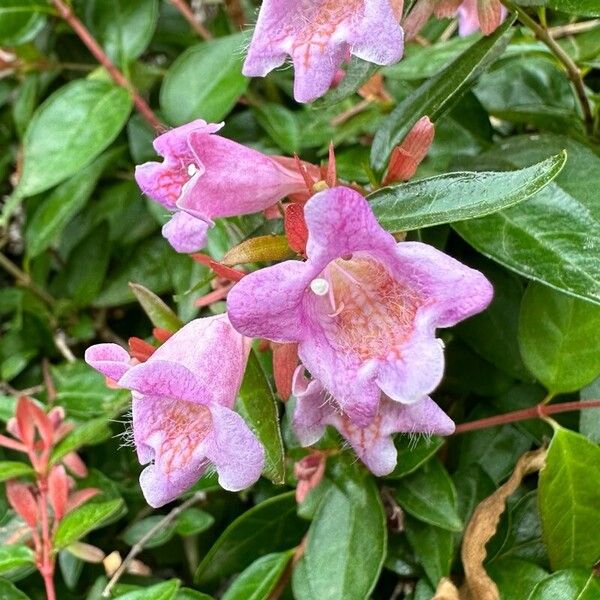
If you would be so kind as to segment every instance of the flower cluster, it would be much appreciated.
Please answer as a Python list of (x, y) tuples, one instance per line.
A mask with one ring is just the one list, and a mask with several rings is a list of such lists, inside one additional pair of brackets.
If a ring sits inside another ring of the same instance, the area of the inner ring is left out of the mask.
[[(292, 425), (302, 446), (318, 443), (328, 425), (334, 427), (375, 475), (387, 475), (395, 468), (397, 457), (392, 435), (399, 432), (450, 435), (455, 424), (429, 396), (442, 380), (445, 348), (435, 333), (483, 310), (492, 299), (492, 287), (483, 275), (427, 244), (397, 240), (379, 225), (362, 190), (338, 182), (332, 149), (326, 171), (295, 158), (268, 156), (218, 135), (221, 126), (198, 120), (158, 136), (153, 146), (165, 160), (138, 166), (135, 177), (142, 191), (173, 213), (162, 232), (177, 251), (191, 254), (203, 247), (214, 218), (248, 214), (278, 207), (273, 216), (283, 216), (286, 235), (298, 257), (246, 274), (201, 255), (193, 256), (230, 281), (210, 300), (227, 298), (227, 314), (192, 320), (173, 335), (162, 335), (158, 349), (139, 339), (130, 344), (135, 358), (117, 344), (99, 344), (87, 350), (86, 361), (118, 386), (133, 391), (133, 436), (139, 460), (145, 467), (139, 480), (147, 502), (156, 508), (172, 500), (192, 486), (211, 467), (217, 471), (221, 487), (235, 492), (255, 483), (265, 466), (264, 448), (234, 408), (253, 337), (267, 341), (273, 351), (274, 377), (282, 400), (294, 394)], [(402, 2), (391, 0), (352, 0), (344, 3), (327, 0), (264, 0), (244, 69), (247, 75), (264, 75), (291, 56), (295, 69), (295, 98), (308, 102), (328, 91), (341, 65), (351, 54), (383, 65), (397, 61), (403, 53)], [(434, 139), (434, 125), (424, 116), (392, 154), (382, 186), (411, 179)], [(323, 476), (325, 455), (315, 450), (296, 466), (299, 499)], [(415, 9), (422, 18), (458, 10), (462, 21), (473, 18), (474, 1), (424, 0)], [(492, 0), (478, 2), (478, 23), (485, 32), (502, 20)]]

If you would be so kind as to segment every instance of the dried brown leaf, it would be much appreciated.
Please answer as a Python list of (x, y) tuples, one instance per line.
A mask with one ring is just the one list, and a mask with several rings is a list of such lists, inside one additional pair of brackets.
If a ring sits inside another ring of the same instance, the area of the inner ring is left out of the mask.
[(433, 596), (432, 600), (460, 600), (459, 590), (450, 579), (446, 578), (442, 578), (439, 583), (434, 598)]

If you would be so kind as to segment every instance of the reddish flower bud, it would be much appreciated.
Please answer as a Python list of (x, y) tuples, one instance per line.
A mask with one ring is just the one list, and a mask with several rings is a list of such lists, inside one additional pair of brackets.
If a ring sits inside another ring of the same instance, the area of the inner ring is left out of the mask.
[(29, 486), (20, 482), (13, 480), (9, 480), (6, 484), (6, 493), (8, 501), (11, 506), (20, 517), (32, 528), (36, 528), (38, 520), (38, 508), (36, 500)]
[(429, 149), (433, 141), (435, 133), (435, 129), (433, 124), (427, 116), (424, 116), (416, 123), (400, 145), (396, 147), (392, 153), (387, 174), (383, 182), (384, 185), (398, 181), (408, 181), (414, 174), (418, 166), (426, 156)]
[(159, 328), (157, 327), (152, 330), (153, 335), (155, 339), (162, 343), (166, 342), (173, 334), (173, 332), (163, 328)]
[(311, 490), (317, 487), (322, 479), (325, 472), (326, 460), (326, 455), (319, 451), (315, 451), (297, 462), (294, 466), (294, 474), (298, 481), (296, 489), (296, 499), (298, 503), (302, 503)]
[(298, 364), (298, 355), (297, 344), (283, 344), (272, 342), (273, 362), (273, 372), (276, 390), (280, 398), (284, 401), (288, 400), (292, 392), (292, 382), (295, 370)]

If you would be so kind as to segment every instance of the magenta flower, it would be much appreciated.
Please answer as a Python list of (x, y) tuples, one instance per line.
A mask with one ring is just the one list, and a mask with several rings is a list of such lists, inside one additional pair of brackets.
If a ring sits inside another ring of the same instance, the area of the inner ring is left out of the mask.
[(116, 344), (100, 344), (87, 349), (85, 359), (91, 366), (111, 378), (118, 377), (118, 386), (133, 390), (133, 436), (140, 464), (147, 465), (140, 477), (141, 488), (149, 505), (159, 507), (173, 500), (190, 487), (212, 466), (218, 473), (220, 485), (226, 490), (237, 491), (252, 485), (260, 476), (264, 462), (264, 450), (241, 417), (232, 410), (245, 368), (250, 342), (233, 329), (226, 314), (192, 321), (171, 337), (144, 363), (130, 367), (128, 353)]
[(195, 252), (205, 245), (208, 228), (213, 226), (212, 218), (233, 216), (258, 212), (275, 204), (289, 194), (306, 191), (306, 184), (300, 172), (289, 168), (289, 160), (271, 157), (215, 134), (223, 124), (208, 124), (201, 119), (166, 132), (154, 140), (154, 148), (164, 159), (163, 163), (149, 162), (137, 167), (135, 175), (137, 183), (144, 193), (174, 213), (173, 217), (163, 228), (163, 234), (178, 252)]
[(341, 65), (351, 54), (368, 61), (382, 65), (392, 64), (400, 59), (403, 53), (403, 32), (394, 10), (396, 0), (311, 0), (263, 0), (255, 31), (243, 69), (246, 76), (264, 76), (284, 63), (288, 54), (293, 61), (295, 72), (294, 95), (298, 102), (309, 102), (323, 95), (331, 86)]
[(381, 391), (394, 401), (409, 404), (422, 400), (440, 383), (444, 368), (443, 345), (435, 336), (435, 328), (450, 326), (484, 309), (492, 299), (492, 287), (483, 275), (428, 245), (415, 242), (398, 243), (377, 222), (367, 201), (355, 190), (339, 186), (314, 195), (304, 207), (308, 230), (307, 261), (286, 261), (247, 275), (233, 287), (228, 296), (229, 316), (234, 327), (244, 335), (265, 338), (278, 342), (297, 342), (300, 358), (313, 377), (319, 380), (355, 425), (366, 428), (377, 416)]
[(377, 476), (383, 476), (392, 472), (397, 463), (397, 452), (391, 435), (401, 432), (413, 434), (422, 433), (429, 435), (451, 435), (455, 428), (453, 421), (427, 396), (412, 404), (401, 404), (383, 396), (377, 413), (371, 424), (365, 427), (357, 426), (337, 405), (334, 399), (330, 397), (319, 381), (306, 379), (303, 365), (295, 373), (293, 394), (297, 399), (292, 423), (295, 432), (302, 446), (312, 446), (323, 436), (327, 424), (335, 427), (351, 446), (364, 464)]

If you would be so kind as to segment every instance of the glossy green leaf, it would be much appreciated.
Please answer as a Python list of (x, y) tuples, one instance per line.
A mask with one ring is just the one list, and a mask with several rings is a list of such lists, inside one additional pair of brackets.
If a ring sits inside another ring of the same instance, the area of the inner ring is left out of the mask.
[(249, 357), (242, 384), (238, 396), (236, 407), (265, 449), (265, 461), (264, 474), (276, 484), (283, 484), (285, 475), (283, 443), (280, 430), (277, 404), (272, 387), (260, 362), (253, 350)]
[(32, 39), (40, 30), (44, 26), (45, 20), (45, 15), (51, 12), (47, 3), (42, 0), (0, 0), (0, 44), (8, 46), (18, 45), (26, 42)]
[(293, 551), (269, 554), (258, 559), (247, 568), (240, 575), (227, 590), (221, 600), (268, 600), (272, 591), (274, 589), (292, 557)]
[(121, 65), (125, 65), (142, 54), (152, 39), (157, 22), (159, 5), (158, 0), (92, 0), (86, 3), (86, 17), (104, 50), (112, 60)]
[(399, 479), (412, 473), (434, 456), (444, 443), (443, 439), (437, 436), (427, 437), (422, 437), (416, 440), (409, 435), (396, 435), (394, 442), (398, 454), (397, 457), (397, 464), (394, 470), (386, 477), (390, 479)]
[(123, 509), (124, 504), (122, 499), (115, 499), (103, 502), (92, 501), (67, 514), (59, 524), (54, 539), (54, 548), (61, 549), (66, 547), (82, 538), (91, 531), (102, 526), (104, 522)]
[(149, 319), (155, 327), (165, 329), (174, 332), (178, 331), (184, 324), (175, 313), (171, 310), (169, 306), (150, 290), (142, 285), (135, 283), (129, 283), (129, 287), (136, 297)]
[(569, 569), (554, 573), (546, 579), (538, 583), (527, 600), (597, 600), (600, 596), (600, 581), (596, 575), (588, 570), (578, 569)]
[(256, 559), (269, 553), (283, 551), (294, 547), (299, 543), (307, 528), (308, 524), (296, 516), (296, 503), (293, 491), (270, 498), (260, 503), (241, 515), (228, 526), (202, 560), (195, 575), (196, 582), (201, 586), (242, 571)]
[(304, 554), (298, 565), (302, 564), (300, 575), (293, 574), (293, 585), (294, 595), (297, 600), (363, 600), (369, 597), (376, 583), (385, 558), (387, 535), (384, 512), (380, 496), (374, 481), (365, 471), (353, 465), (338, 474), (337, 485), (331, 486), (317, 510), (308, 533)]
[(286, 153), (292, 155), (299, 152), (301, 139), (300, 130), (300, 125), (295, 113), (283, 106), (273, 103), (262, 103), (252, 108), (253, 113), (256, 117), (257, 121), (275, 143)]
[(85, 422), (79, 425), (54, 447), (51, 460), (54, 464), (69, 453), (77, 450), (83, 446), (100, 444), (111, 436), (111, 432), (106, 418), (97, 418)]
[(436, 588), (441, 578), (449, 576), (454, 552), (454, 534), (450, 531), (429, 524), (407, 516), (405, 525), (407, 538), (432, 586)]
[(176, 530), (177, 534), (183, 537), (200, 533), (210, 528), (213, 524), (215, 520), (211, 514), (197, 508), (192, 507), (187, 509), (182, 513), (179, 516), (176, 521)]
[(600, 537), (590, 533), (600, 530), (600, 488), (597, 483), (600, 479), (600, 448), (581, 435), (562, 428), (558, 428), (549, 447), (546, 464), (540, 474), (539, 491), (539, 504), (543, 534), (551, 564), (554, 570), (572, 567), (591, 568), (600, 558)]
[(368, 197), (374, 212), (382, 226), (389, 231), (403, 231), (470, 219), (494, 213), (515, 205), (530, 197), (544, 187), (556, 177), (566, 162), (566, 154), (562, 153), (520, 170), (501, 172), (475, 172), (452, 173), (431, 178), (383, 188), (375, 192)]
[(26, 230), (26, 237), (28, 256), (33, 259), (50, 246), (55, 243), (67, 224), (85, 205), (93, 192), (100, 177), (108, 162), (113, 158), (114, 154), (110, 152), (101, 157), (53, 190), (36, 211)]
[(9, 581), (5, 579), (0, 578), (0, 600), (30, 600), (29, 596), (22, 592)]
[(33, 551), (27, 546), (19, 544), (12, 544), (0, 546), (0, 574), (3, 574), (12, 571), (17, 568), (25, 566), (34, 565), (35, 560)]
[[(149, 533), (150, 530), (163, 520), (164, 515), (153, 515), (135, 522), (129, 526), (120, 536), (129, 546), (133, 546)], [(175, 535), (176, 524), (172, 522), (167, 525), (162, 527), (157, 531), (148, 539), (144, 542), (144, 548), (153, 548), (158, 547), (168, 542)]]
[(435, 76), (430, 78), (399, 104), (385, 120), (375, 135), (371, 151), (371, 164), (377, 171), (383, 171), (394, 147), (402, 141), (416, 122), (426, 114), (433, 122), (437, 121), (468, 88), (479, 74), (504, 50), (512, 35), (511, 25), (514, 20), (509, 18), (491, 35), (477, 41), (444, 69)]
[(549, 7), (562, 12), (587, 16), (600, 16), (600, 7), (597, 0), (544, 0), (543, 3)]
[(34, 471), (31, 466), (24, 462), (12, 461), (0, 461), (0, 483), (11, 479), (34, 475)]
[(486, 570), (498, 587), (502, 600), (526, 600), (530, 595), (536, 585), (548, 577), (548, 573), (540, 567), (532, 563), (526, 561), (514, 559), (502, 559), (504, 560), (494, 561), (486, 566)]
[(117, 596), (118, 600), (175, 600), (181, 583), (177, 580), (170, 580), (145, 588), (129, 592), (125, 594)]
[(181, 588), (177, 593), (174, 600), (213, 600), (212, 596), (197, 591), (189, 588)]
[(218, 122), (227, 115), (247, 88), (249, 80), (242, 75), (244, 37), (241, 33), (215, 39), (189, 48), (174, 61), (165, 78), (160, 92), (160, 104), (168, 121), (176, 126), (200, 118), (210, 122)]
[(430, 460), (424, 464), (422, 468), (411, 475), (400, 480), (395, 485), (394, 495), (401, 507), (408, 513), (420, 520), (435, 526), (452, 531), (460, 531), (463, 525), (457, 511), (457, 499), (454, 485), (443, 465), (437, 460)]
[(549, 135), (515, 137), (499, 147), (491, 160), (520, 167), (540, 158), (542, 154), (566, 147), (569, 158), (563, 170), (554, 181), (526, 202), (501, 212), (478, 219), (453, 224), (454, 229), (469, 243), (485, 255), (520, 274), (572, 295), (600, 303), (600, 262), (596, 259), (600, 252), (600, 205), (597, 201), (597, 190), (600, 183), (600, 158), (584, 146), (566, 137)]
[(22, 197), (33, 195), (48, 189), (66, 179), (88, 164), (114, 140), (124, 126), (132, 107), (131, 97), (123, 88), (98, 80), (79, 79), (65, 85), (51, 95), (37, 110), (27, 129), (23, 142), (23, 172), (16, 192)]
[(553, 393), (563, 393), (577, 390), (594, 380), (600, 373), (600, 306), (565, 294), (539, 284), (530, 284), (524, 296), (520, 314), (519, 339), (522, 355), (525, 363), (533, 375)]

